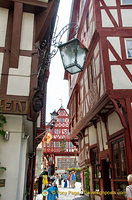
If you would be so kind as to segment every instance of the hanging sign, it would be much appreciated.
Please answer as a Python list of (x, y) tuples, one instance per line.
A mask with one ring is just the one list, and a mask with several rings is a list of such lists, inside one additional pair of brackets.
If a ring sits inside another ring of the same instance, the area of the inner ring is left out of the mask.
[(47, 133), (44, 137), (44, 141), (46, 141), (47, 145), (49, 143), (52, 138), (52, 135), (51, 131)]

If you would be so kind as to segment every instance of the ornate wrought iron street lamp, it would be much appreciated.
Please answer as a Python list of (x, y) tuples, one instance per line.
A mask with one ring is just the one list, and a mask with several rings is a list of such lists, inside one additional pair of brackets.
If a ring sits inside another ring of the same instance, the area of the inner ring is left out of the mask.
[(50, 112), (51, 117), (51, 121), (54, 122), (56, 122), (58, 115), (59, 115), (56, 111), (55, 109), (51, 114)]
[[(84, 67), (85, 60), (87, 52), (87, 50), (76, 37), (76, 40), (75, 37), (77, 35), (78, 29), (78, 25), (75, 23), (71, 23), (63, 27), (61, 31), (56, 35), (56, 30), (53, 34), (53, 38), (49, 33), (49, 37), (48, 40), (42, 40), (39, 44), (35, 44), (35, 46), (38, 50), (39, 60), (39, 65), (37, 74), (38, 78), (38, 85), (36, 89), (33, 93), (32, 102), (33, 110), (37, 113), (42, 109), (43, 105), (43, 103), (44, 93), (43, 93), (45, 85), (45, 80), (47, 76), (47, 72), (49, 68), (51, 59), (55, 56), (59, 49), (64, 67), (65, 70), (72, 74), (74, 74), (82, 71)], [(72, 33), (73, 34), (69, 36), (73, 39), (64, 44), (62, 44), (61, 39), (64, 34), (64, 33), (70, 29)]]
[[(62, 28), (62, 29), (56, 36), (56, 32), (53, 33), (53, 38), (52, 36), (50, 47), (51, 45), (51, 51), (47, 56), (46, 51), (46, 50), (50, 48), (48, 43), (45, 41), (41, 41), (40, 45), (39, 46), (35, 45), (39, 52), (39, 56), (43, 57), (39, 67), (40, 71), (44, 63), (48, 65), (52, 58), (55, 56), (59, 48), (64, 68), (65, 70), (72, 74), (74, 74), (82, 71), (84, 66), (86, 55), (88, 50), (86, 48), (79, 40), (79, 39), (74, 37), (77, 35), (78, 29), (78, 25), (75, 23), (71, 23)], [(71, 36), (73, 39), (63, 44), (62, 43), (61, 39), (64, 34), (67, 30), (72, 30), (72, 34)]]
[(64, 44), (59, 45), (58, 47), (60, 51), (61, 56), (64, 67), (65, 70), (67, 71), (71, 74), (73, 74), (83, 71), (85, 60), (87, 52), (87, 50), (80, 42), (78, 38), (74, 39), (73, 39)]

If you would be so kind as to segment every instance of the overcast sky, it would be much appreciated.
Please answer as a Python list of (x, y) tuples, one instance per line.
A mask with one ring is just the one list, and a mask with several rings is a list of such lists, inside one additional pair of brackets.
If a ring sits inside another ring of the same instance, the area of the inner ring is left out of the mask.
[[(59, 50), (58, 53), (52, 58), (50, 68), (50, 74), (47, 87), (47, 95), (46, 114), (46, 122), (49, 122), (51, 119), (50, 113), (54, 111), (55, 109), (56, 111), (61, 107), (61, 101), (63, 106), (66, 110), (67, 106), (69, 97), (68, 80), (64, 80), (64, 68), (61, 59)], [(69, 23), (70, 17), (71, 6), (72, 0), (60, 0), (60, 3), (58, 11), (59, 21), (58, 20), (57, 32), (59, 32), (63, 27)], [(64, 34), (62, 38), (62, 42), (64, 42), (66, 41), (68, 30), (67, 33)]]

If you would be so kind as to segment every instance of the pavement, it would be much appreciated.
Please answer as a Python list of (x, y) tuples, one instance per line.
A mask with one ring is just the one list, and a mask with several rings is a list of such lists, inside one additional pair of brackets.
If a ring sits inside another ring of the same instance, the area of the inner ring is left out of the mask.
[[(62, 186), (63, 187), (58, 187), (58, 191), (59, 197), (57, 200), (89, 200), (87, 199), (89, 198), (84, 195), (79, 195), (81, 194), (81, 190), (82, 186), (80, 182), (76, 182), (75, 187), (76, 188), (68, 188), (70, 187), (65, 188)], [(39, 195), (34, 196), (34, 200), (43, 200), (43, 198), (42, 194), (37, 194)]]

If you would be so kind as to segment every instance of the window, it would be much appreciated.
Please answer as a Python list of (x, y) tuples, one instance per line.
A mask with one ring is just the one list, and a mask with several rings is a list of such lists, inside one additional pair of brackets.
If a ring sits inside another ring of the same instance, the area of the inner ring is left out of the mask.
[(56, 130), (56, 134), (59, 134), (59, 130), (57, 128)]
[(67, 160), (67, 168), (70, 168), (71, 166), (70, 161), (72, 160), (68, 159)]
[(73, 146), (72, 142), (69, 142), (69, 147), (72, 148), (73, 148)]
[(53, 147), (53, 141), (51, 141), (51, 147)]
[(132, 0), (122, 0), (121, 4), (124, 5), (132, 5)]
[(58, 147), (60, 147), (60, 142), (58, 142)]
[(71, 159), (71, 168), (74, 168), (75, 166), (75, 159)]
[(91, 159), (93, 160), (91, 160), (93, 171), (93, 179), (94, 191), (99, 191), (100, 187), (99, 186), (99, 166), (98, 153), (97, 149), (93, 149), (92, 151), (91, 149)]
[(126, 178), (127, 173), (126, 168), (125, 150), (125, 144), (123, 139), (119, 139), (121, 140), (115, 141), (112, 143), (112, 151), (113, 159), (114, 173), (114, 177), (119, 179), (124, 178)]
[(61, 159), (58, 159), (58, 169), (61, 169)]
[(56, 142), (54, 142), (54, 147), (56, 147)]
[(132, 39), (126, 39), (126, 46), (127, 58), (132, 58)]

